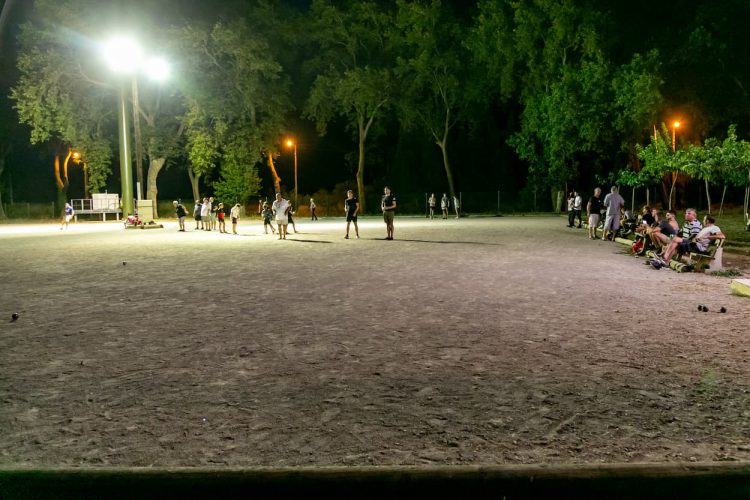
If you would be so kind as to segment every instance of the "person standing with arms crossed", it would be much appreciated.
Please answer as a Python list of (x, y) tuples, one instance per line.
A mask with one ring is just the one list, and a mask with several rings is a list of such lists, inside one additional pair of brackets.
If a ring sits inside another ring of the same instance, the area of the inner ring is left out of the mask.
[(316, 212), (316, 205), (313, 198), (310, 198), (310, 204), (311, 220), (314, 221), (318, 220), (318, 218)]
[(432, 193), (429, 198), (428, 200), (429, 210), (429, 217), (431, 220), (434, 219), (434, 211), (436, 204), (436, 199), (434, 193)]
[(381, 207), (386, 225), (387, 231), (387, 235), (386, 240), (393, 240), (394, 227), (393, 227), (395, 211), (397, 205), (395, 196), (391, 194), (390, 188), (387, 185), (384, 189), (384, 195), (381, 201)]
[(443, 213), (443, 219), (447, 219), (448, 218), (448, 214), (450, 203), (450, 201), (446, 193), (444, 193), (441, 199), (441, 209)]
[(357, 239), (361, 238), (360, 237), (358, 231), (357, 216), (359, 209), (359, 204), (358, 199), (353, 196), (353, 191), (348, 189), (347, 193), (347, 197), (345, 200), (346, 226), (346, 232), (345, 239), (349, 239), (349, 234), (350, 224), (353, 222)]

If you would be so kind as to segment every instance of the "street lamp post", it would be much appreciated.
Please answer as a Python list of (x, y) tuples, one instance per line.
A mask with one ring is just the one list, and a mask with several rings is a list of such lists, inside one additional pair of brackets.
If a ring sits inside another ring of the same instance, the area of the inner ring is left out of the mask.
[(299, 209), (298, 204), (298, 190), (297, 171), (298, 173), (297, 164), (297, 145), (295, 141), (288, 139), (287, 142), (287, 146), (293, 148), (294, 156), (294, 181), (295, 201), (294, 205), (297, 210)]
[(128, 116), (126, 104), (126, 91), (125, 86), (121, 84), (119, 90), (118, 119), (118, 138), (119, 142), (122, 200), (123, 217), (125, 218), (134, 213), (132, 171), (131, 162), (130, 137), (130, 129), (128, 121)]
[(676, 129), (680, 127), (680, 123), (679, 121), (675, 121), (674, 123), (673, 121), (672, 140), (672, 144), (673, 154), (676, 150)]
[[(124, 37), (117, 37), (112, 39), (103, 46), (103, 54), (110, 69), (117, 74), (130, 75), (134, 101), (138, 99), (135, 75), (139, 70), (146, 71), (150, 77), (156, 80), (160, 80), (167, 77), (168, 68), (165, 62), (159, 58), (144, 60), (141, 47), (134, 40)], [(123, 217), (134, 214), (134, 204), (130, 141), (130, 125), (128, 121), (127, 102), (127, 79), (123, 78), (118, 84), (119, 89), (118, 118), (118, 138), (120, 153), (120, 163)], [(134, 118), (138, 121), (138, 103), (134, 102)]]

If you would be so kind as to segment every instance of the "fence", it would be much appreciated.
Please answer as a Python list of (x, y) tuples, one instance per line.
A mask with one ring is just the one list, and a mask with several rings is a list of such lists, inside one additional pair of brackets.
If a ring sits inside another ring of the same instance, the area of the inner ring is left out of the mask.
[(19, 202), (15, 203), (4, 203), (3, 207), (6, 217), (12, 219), (56, 219), (60, 216), (55, 208), (54, 202), (46, 203), (36, 203)]

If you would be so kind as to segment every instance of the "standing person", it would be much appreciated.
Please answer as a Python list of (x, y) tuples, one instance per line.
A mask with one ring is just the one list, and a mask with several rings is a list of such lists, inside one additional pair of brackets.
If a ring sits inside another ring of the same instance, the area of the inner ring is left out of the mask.
[(203, 202), (201, 206), (201, 225), (203, 230), (210, 231), (211, 229), (211, 211), (212, 207), (209, 199), (204, 197)]
[(240, 204), (238, 203), (234, 206), (233, 206), (230, 212), (230, 216), (232, 225), (233, 234), (237, 235), (237, 225), (240, 215)]
[(611, 239), (613, 240), (620, 226), (620, 215), (622, 207), (625, 205), (625, 201), (620, 194), (617, 186), (611, 186), (611, 192), (604, 198), (604, 205), (607, 209), (604, 227), (603, 231), (602, 240), (607, 239), (611, 234)]
[(601, 188), (595, 188), (593, 196), (588, 200), (587, 207), (588, 228), (589, 238), (593, 240), (597, 238), (596, 230), (599, 223), (603, 204), (601, 198)]
[(289, 208), (287, 213), (288, 217), (288, 225), (292, 226), (294, 230), (294, 234), (298, 233), (293, 217), (294, 211), (293, 212), (293, 207), (291, 203), (291, 201), (289, 201)]
[(287, 231), (287, 227), (289, 219), (290, 204), (288, 200), (283, 199), (281, 193), (276, 193), (276, 199), (273, 203), (272, 208), (276, 221), (279, 235), (279, 239), (286, 239)]
[(202, 204), (199, 198), (198, 200), (195, 201), (193, 214), (196, 224), (196, 230), (202, 229)]
[(211, 206), (210, 218), (211, 220), (211, 229), (215, 230), (217, 229), (218, 211), (218, 204), (213, 196), (208, 199)]
[(318, 220), (318, 218), (316, 214), (316, 205), (313, 198), (310, 198), (310, 204), (311, 220), (314, 221)]
[(344, 202), (346, 217), (346, 232), (345, 239), (349, 239), (349, 234), (350, 224), (353, 222), (357, 239), (360, 238), (358, 231), (357, 215), (359, 210), (359, 203), (357, 198), (353, 194), (353, 190), (347, 190), (347, 197)]
[(448, 212), (450, 204), (450, 203), (449, 199), (446, 193), (443, 193), (443, 195), (441, 199), (441, 209), (443, 213), (443, 219), (447, 219), (448, 217)]
[(568, 223), (567, 227), (571, 228), (574, 227), (574, 218), (575, 214), (574, 209), (574, 203), (575, 199), (574, 192), (569, 192), (567, 199)]
[(460, 204), (459, 199), (458, 197), (454, 195), (453, 198), (453, 202), (454, 208), (456, 215), (456, 219), (459, 219), (460, 215)]
[(384, 195), (381, 201), (381, 209), (382, 209), (387, 230), (387, 235), (386, 240), (393, 240), (394, 227), (393, 227), (395, 211), (397, 205), (395, 196), (391, 194), (390, 188), (387, 185), (384, 189)]
[(220, 233), (227, 233), (226, 229), (224, 207), (223, 202), (218, 204), (217, 212), (218, 226)]
[(65, 205), (61, 225), (61, 230), (68, 229), (69, 224), (70, 220), (74, 217), (75, 213), (73, 208), (70, 204), (66, 202)]
[(574, 191), (574, 203), (573, 207), (574, 213), (574, 223), (577, 216), (578, 222), (577, 228), (582, 228), (582, 198), (579, 193)]
[(434, 212), (436, 204), (436, 198), (434, 193), (432, 193), (429, 198), (428, 200), (429, 210), (429, 217), (431, 220), (434, 219)]
[(263, 219), (264, 231), (267, 235), (268, 231), (269, 226), (273, 235), (276, 232), (273, 226), (272, 219), (274, 214), (267, 202), (263, 202), (261, 215)]
[(172, 202), (175, 209), (177, 219), (178, 217), (179, 231), (181, 232), (185, 232), (185, 219), (187, 212), (185, 206), (176, 200)]

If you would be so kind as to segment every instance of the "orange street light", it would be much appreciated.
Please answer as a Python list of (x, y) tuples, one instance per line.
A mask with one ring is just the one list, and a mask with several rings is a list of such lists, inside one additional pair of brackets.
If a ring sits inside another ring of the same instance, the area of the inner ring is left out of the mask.
[(680, 122), (678, 121), (674, 121), (673, 123), (672, 138), (672, 145), (673, 153), (675, 152), (676, 148), (676, 129), (680, 127)]
[(287, 139), (286, 144), (288, 148), (293, 148), (294, 152), (294, 184), (295, 200), (294, 205), (295, 209), (298, 209), (297, 200), (298, 202), (298, 193), (297, 170), (297, 145), (295, 141), (291, 139)]

